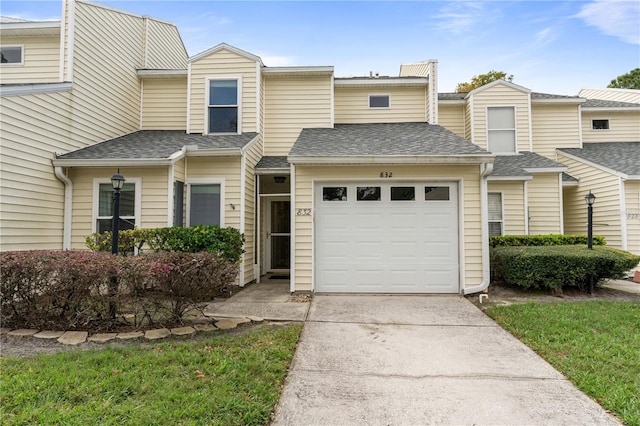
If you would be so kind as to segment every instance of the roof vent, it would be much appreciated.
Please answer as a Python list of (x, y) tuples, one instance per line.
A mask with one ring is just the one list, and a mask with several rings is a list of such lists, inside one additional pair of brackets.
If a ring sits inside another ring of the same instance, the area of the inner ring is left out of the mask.
[(375, 73), (375, 78), (379, 78), (379, 73), (377, 70)]

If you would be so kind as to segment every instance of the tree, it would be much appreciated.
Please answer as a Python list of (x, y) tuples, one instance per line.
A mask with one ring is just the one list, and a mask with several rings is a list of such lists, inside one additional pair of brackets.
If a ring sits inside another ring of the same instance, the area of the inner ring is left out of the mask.
[(469, 92), (477, 88), (485, 85), (494, 81), (501, 79), (512, 82), (514, 75), (507, 75), (507, 72), (499, 71), (492, 70), (484, 74), (480, 74), (473, 77), (470, 82), (459, 83), (456, 88), (456, 92), (460, 93), (465, 92)]
[(612, 88), (631, 89), (640, 90), (640, 68), (636, 68), (625, 74), (619, 76), (610, 83), (607, 87)]

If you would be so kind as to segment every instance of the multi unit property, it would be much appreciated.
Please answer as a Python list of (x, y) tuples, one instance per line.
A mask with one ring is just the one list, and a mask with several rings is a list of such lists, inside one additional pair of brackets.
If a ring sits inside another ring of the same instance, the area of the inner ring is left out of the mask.
[(36, 22), (3, 18), (0, 27), (2, 62), (0, 69), (1, 95), (0, 250), (51, 249), (86, 249), (85, 237), (110, 229), (113, 211), (110, 177), (118, 171), (126, 178), (121, 197), (121, 228), (209, 225), (232, 226), (243, 232), (246, 240), (238, 283), (245, 285), (270, 273), (290, 276), (291, 291), (379, 293), (475, 293), (489, 285), (489, 236), (509, 234), (587, 233), (586, 193), (595, 194), (594, 233), (605, 237), (609, 245), (640, 254), (640, 92), (613, 89), (585, 90), (574, 96), (540, 93), (501, 79), (467, 93), (438, 93), (438, 61), (402, 64), (398, 76), (337, 77), (332, 66), (268, 67), (259, 56), (224, 43), (189, 58), (177, 28), (169, 23), (78, 0), (64, 0), (60, 22)]

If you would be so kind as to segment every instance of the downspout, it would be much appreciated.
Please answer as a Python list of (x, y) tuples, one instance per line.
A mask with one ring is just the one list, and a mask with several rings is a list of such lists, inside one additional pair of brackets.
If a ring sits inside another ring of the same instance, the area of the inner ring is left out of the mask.
[(486, 290), (490, 283), (490, 269), (489, 248), (488, 215), (487, 177), (493, 172), (493, 163), (482, 163), (480, 176), (481, 206), (481, 231), (482, 253), (482, 271), (483, 281), (479, 285), (463, 289), (463, 295), (480, 292)]
[(63, 223), (63, 250), (71, 250), (71, 236), (72, 214), (72, 207), (73, 185), (71, 180), (64, 173), (61, 166), (55, 166), (54, 169), (55, 175), (65, 186), (64, 204)]

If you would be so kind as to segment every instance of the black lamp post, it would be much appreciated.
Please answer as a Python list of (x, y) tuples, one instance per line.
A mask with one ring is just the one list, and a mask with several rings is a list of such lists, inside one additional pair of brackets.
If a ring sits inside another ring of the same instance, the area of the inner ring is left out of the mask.
[(125, 180), (125, 178), (119, 173), (119, 168), (117, 173), (111, 177), (111, 181), (114, 191), (113, 197), (114, 203), (113, 215), (112, 224), (112, 254), (118, 254), (118, 241), (119, 223), (120, 219), (119, 215), (120, 203), (120, 192), (123, 187)]
[(588, 249), (592, 249), (593, 241), (593, 205), (595, 201), (596, 197), (590, 192), (584, 197), (586, 203), (588, 207)]

